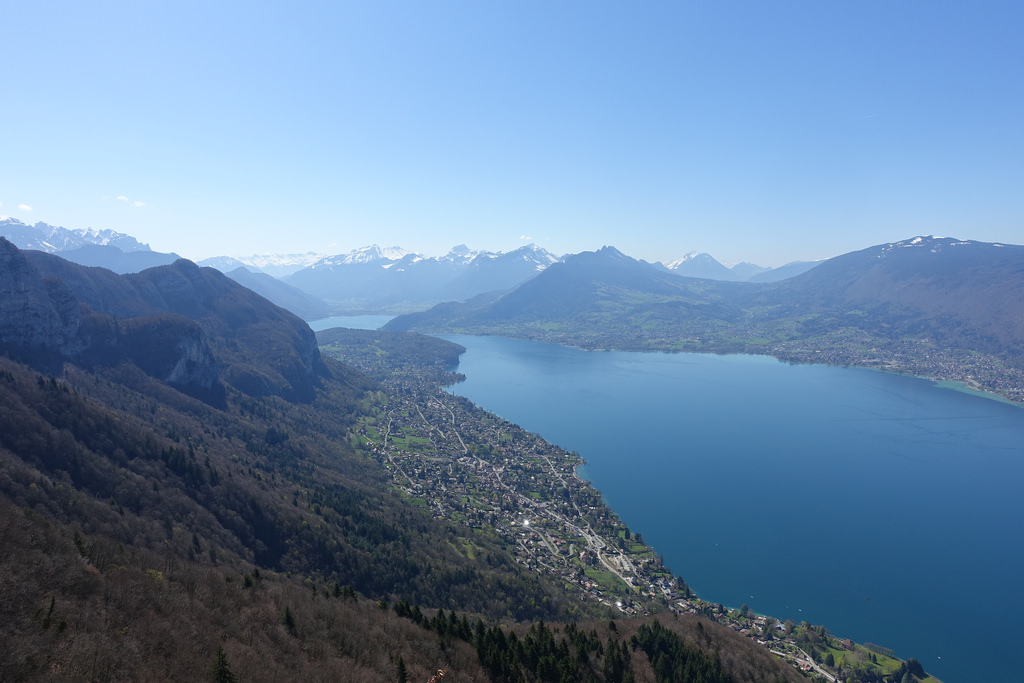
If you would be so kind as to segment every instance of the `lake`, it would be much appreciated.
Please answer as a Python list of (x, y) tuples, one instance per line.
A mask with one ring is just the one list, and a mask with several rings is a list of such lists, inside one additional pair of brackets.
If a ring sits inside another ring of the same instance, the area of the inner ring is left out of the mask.
[(1024, 495), (1024, 409), (998, 401), (936, 386), (929, 381), (863, 369), (784, 364), (768, 357), (585, 351), (547, 344), (491, 337), (445, 336), (467, 348), (458, 370), (468, 378), (450, 390), (564, 448), (578, 451), (588, 461), (582, 471), (629, 526), (664, 556), (667, 565), (704, 599), (787, 619), (825, 625), (836, 635), (893, 648), (900, 657), (920, 659), (926, 670), (946, 681), (1019, 680), (1016, 623), (1024, 607)]
[(344, 327), (352, 329), (360, 329), (375, 330), (382, 326), (395, 317), (393, 315), (381, 314), (368, 314), (370, 315), (348, 316), (336, 316), (308, 322), (308, 324), (313, 331), (320, 331), (336, 327)]

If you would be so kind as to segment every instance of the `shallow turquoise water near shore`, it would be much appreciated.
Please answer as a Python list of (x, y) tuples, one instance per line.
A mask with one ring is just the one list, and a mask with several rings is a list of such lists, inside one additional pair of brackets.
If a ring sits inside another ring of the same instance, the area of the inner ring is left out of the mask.
[(944, 681), (1015, 680), (1016, 617), (1024, 606), (1024, 496), (1024, 409), (934, 385), (928, 381), (853, 368), (787, 365), (766, 357), (581, 351), (564, 347), (495, 337), (449, 337), (467, 348), (458, 368), (468, 379), (451, 390), (561, 446), (579, 451), (587, 461), (585, 473), (617, 513), (664, 556), (668, 565), (706, 599), (798, 621), (825, 624), (837, 635), (893, 648), (902, 657), (915, 657)]

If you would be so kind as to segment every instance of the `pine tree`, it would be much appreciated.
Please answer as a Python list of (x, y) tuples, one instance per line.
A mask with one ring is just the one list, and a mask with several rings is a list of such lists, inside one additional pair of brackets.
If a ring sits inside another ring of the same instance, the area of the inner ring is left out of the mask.
[(282, 618), (282, 623), (290, 635), (295, 636), (296, 634), (296, 622), (294, 616), (289, 607), (286, 606)]
[(234, 683), (237, 679), (230, 670), (223, 647), (219, 646), (213, 663), (208, 672), (207, 679), (212, 683)]

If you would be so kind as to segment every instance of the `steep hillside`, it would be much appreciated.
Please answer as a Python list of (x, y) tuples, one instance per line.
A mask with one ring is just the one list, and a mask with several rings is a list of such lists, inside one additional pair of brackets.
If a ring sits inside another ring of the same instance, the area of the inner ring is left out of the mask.
[(568, 605), (556, 590), (521, 570), (489, 539), (460, 530), (407, 503), (384, 485), (380, 468), (355, 454), (347, 442), (347, 428), (365, 397), (366, 380), (344, 374), (327, 379), (310, 405), (251, 398), (229, 389), (227, 410), (216, 409), (186, 396), (126, 365), (91, 373), (67, 364), (60, 378), (46, 377), (10, 360), (0, 359), (0, 532), (4, 548), (1, 610), (5, 647), (0, 655), (0, 679), (86, 678), (92, 680), (201, 679), (222, 643), (235, 672), (250, 680), (297, 676), (310, 680), (346, 680), (345, 670), (367, 671), (366, 680), (394, 680), (392, 653), (403, 653), (414, 672), (463, 660), (446, 652), (435, 635), (398, 624), (361, 596), (390, 601), (395, 597), (489, 616), (558, 617)]

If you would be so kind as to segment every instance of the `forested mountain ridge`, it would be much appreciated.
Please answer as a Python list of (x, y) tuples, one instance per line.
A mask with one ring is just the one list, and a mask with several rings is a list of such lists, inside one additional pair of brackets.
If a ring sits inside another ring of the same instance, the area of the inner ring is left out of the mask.
[(506, 335), (543, 340), (589, 348), (760, 353), (795, 361), (869, 366), (964, 382), (1021, 401), (1024, 395), (1024, 247), (919, 236), (833, 258), (800, 275), (775, 283), (735, 283), (678, 277), (609, 248), (566, 258), (510, 293), (492, 300), (441, 305), (423, 313), (401, 316), (390, 322), (385, 329)]
[[(320, 354), (305, 324), (218, 273), (183, 262), (128, 277), (0, 244), (0, 541), (5, 550), (0, 566), (1, 679), (215, 680), (424, 680), (443, 667), (449, 680), (628, 680), (655, 680), (650, 655), (620, 647), (610, 656), (607, 620), (586, 626), (587, 638), (568, 640), (569, 630), (519, 629), (523, 643), (495, 621), (577, 619), (609, 613), (517, 563), (495, 534), (438, 518), (393, 487), (386, 470), (359, 450), (351, 428), (360, 415), (382, 411), (389, 399), (376, 381)], [(797, 680), (797, 673), (736, 634), (707, 621), (700, 641), (662, 666), (696, 666), (708, 680)], [(669, 623), (665, 651), (679, 652), (690, 623)], [(208, 384), (180, 382), (179, 363)], [(553, 669), (548, 658), (564, 652), (574, 653)]]

